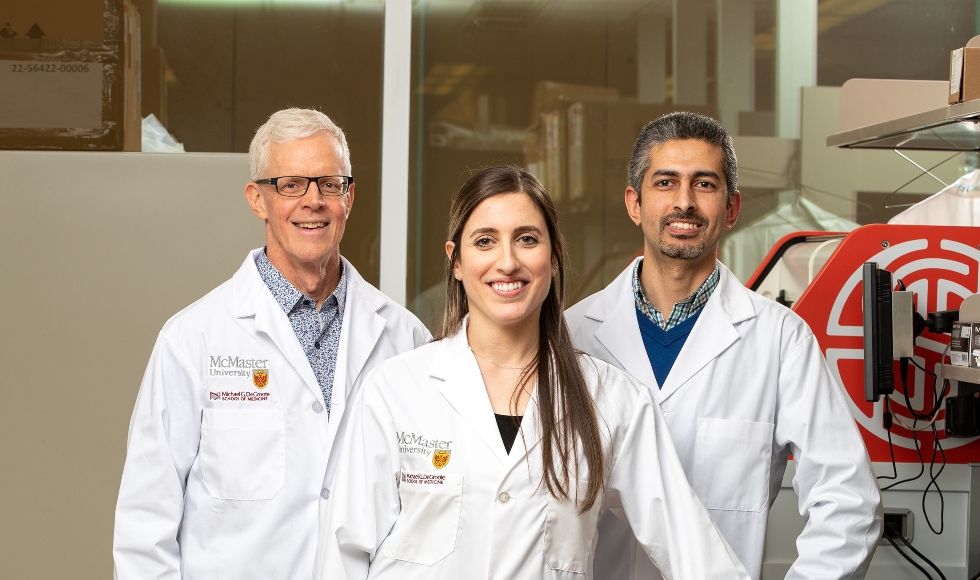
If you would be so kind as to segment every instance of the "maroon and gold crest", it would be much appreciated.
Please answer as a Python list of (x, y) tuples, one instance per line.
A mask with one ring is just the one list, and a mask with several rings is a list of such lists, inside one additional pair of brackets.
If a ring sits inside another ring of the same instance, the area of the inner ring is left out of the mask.
[(437, 469), (441, 469), (447, 465), (450, 459), (451, 450), (437, 449), (433, 451), (432, 463)]
[(263, 389), (267, 386), (269, 379), (269, 374), (267, 369), (253, 369), (252, 374), (252, 381), (254, 386), (259, 389)]

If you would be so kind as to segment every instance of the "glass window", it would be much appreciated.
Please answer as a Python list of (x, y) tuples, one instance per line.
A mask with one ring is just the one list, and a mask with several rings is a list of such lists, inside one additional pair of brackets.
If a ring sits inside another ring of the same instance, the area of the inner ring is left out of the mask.
[[(644, 124), (668, 112), (681, 109), (719, 116), (710, 71), (716, 61), (712, 3), (705, 2), (684, 13), (688, 18), (674, 26), (671, 4), (625, 0), (601, 2), (552, 2), (518, 1), (442, 2), (422, 0), (415, 9), (413, 127), (416, 136), (413, 163), (408, 295), (414, 310), (431, 326), (437, 325), (442, 309), (444, 256), (441, 252), (450, 198), (473, 169), (502, 162), (523, 165), (540, 178), (557, 203), (570, 257), (568, 276), (570, 305), (609, 283), (642, 249), (642, 235), (626, 214), (624, 203), (628, 161), (635, 139)], [(755, 53), (751, 33), (755, 26), (750, 9), (743, 51), (750, 70)], [(674, 35), (694, 38), (675, 50)], [(674, 67), (685, 72), (678, 79)]]
[(356, 184), (356, 202), (345, 232), (342, 252), (368, 281), (378, 284), (378, 243), (380, 228), (380, 152), (384, 11), (383, 0), (360, 0), (344, 2), (301, 0), (167, 0), (139, 0), (144, 16), (144, 61), (163, 55), (166, 81), (164, 105), (153, 109), (152, 97), (144, 113), (155, 112), (188, 152), (246, 152), (255, 130), (275, 111), (290, 106), (315, 108), (329, 115), (347, 134)]
[(851, 78), (910, 79), (917, 80), (948, 80), (950, 51), (964, 46), (970, 38), (980, 33), (977, 3), (973, 0), (874, 0), (866, 1), (849, 0), (845, 1), (824, 1), (819, 4), (818, 84), (822, 86), (839, 86)]
[[(840, 159), (826, 154), (825, 137), (836, 132), (839, 89), (804, 89), (800, 113), (803, 136), (777, 138), (778, 90), (777, 28), (780, 12), (795, 5), (784, 0), (690, 0), (670, 2), (572, 0), (561, 2), (534, 0), (419, 0), (414, 7), (412, 58), (413, 91), (408, 268), (408, 305), (433, 329), (442, 319), (445, 223), (451, 197), (472, 170), (499, 163), (523, 164), (540, 178), (557, 202), (571, 260), (568, 284), (570, 304), (607, 285), (642, 248), (642, 238), (623, 208), (628, 158), (642, 125), (672, 110), (691, 110), (717, 117), (735, 138), (743, 209), (735, 231), (753, 226), (776, 211), (805, 199), (839, 225), (881, 219), (889, 213), (866, 207), (882, 200), (896, 188), (916, 198), (939, 190), (938, 183), (914, 179), (918, 170), (888, 152), (843, 152), (846, 161), (861, 169), (841, 176)], [(963, 46), (977, 30), (977, 7), (973, 0), (820, 0), (814, 22), (817, 38), (810, 80), (800, 84), (838, 87), (849, 78), (947, 79), (949, 50)], [(756, 254), (740, 254), (742, 277), (746, 279), (769, 248), (759, 248)], [(878, 171), (881, 195), (869, 195), (866, 176)], [(962, 167), (952, 160), (938, 170), (954, 176)], [(928, 166), (950, 155), (939, 153), (919, 158)], [(902, 186), (912, 172), (914, 183)]]

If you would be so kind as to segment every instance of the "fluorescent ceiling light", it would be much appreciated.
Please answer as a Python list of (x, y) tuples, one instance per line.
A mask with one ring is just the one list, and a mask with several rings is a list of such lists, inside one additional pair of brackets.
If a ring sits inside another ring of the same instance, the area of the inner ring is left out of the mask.
[(384, 0), (158, 0), (160, 4), (165, 5), (238, 8), (236, 7), (281, 7), (328, 7), (343, 6), (349, 9), (381, 9), (384, 5)]

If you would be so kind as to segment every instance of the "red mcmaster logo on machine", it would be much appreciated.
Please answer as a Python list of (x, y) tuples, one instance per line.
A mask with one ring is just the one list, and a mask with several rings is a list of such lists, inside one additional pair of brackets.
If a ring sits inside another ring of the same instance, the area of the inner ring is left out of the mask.
[[(884, 402), (873, 404), (864, 400), (864, 377), (861, 270), (863, 262), (876, 262), (878, 267), (892, 272), (894, 284), (901, 280), (914, 295), (915, 308), (925, 318), (929, 312), (957, 309), (964, 298), (980, 290), (980, 253), (976, 228), (872, 225), (855, 230), (844, 239), (832, 257), (792, 308), (810, 324), (832, 371), (849, 394), (851, 411), (862, 431), (872, 461), (890, 462), (889, 433), (883, 426)], [(932, 429), (914, 432), (896, 422), (890, 433), (897, 461), (918, 463), (917, 445), (928, 451), (933, 445)], [(914, 360), (931, 372), (939, 374), (950, 336), (926, 332), (915, 340)], [(980, 447), (978, 438), (946, 438), (945, 433), (945, 410), (937, 412), (936, 428), (948, 463), (968, 462)], [(916, 413), (928, 412), (937, 396), (933, 378), (912, 366), (909, 373), (908, 398)], [(895, 392), (889, 396), (892, 413), (910, 427), (915, 420), (906, 408), (897, 361), (895, 367)]]

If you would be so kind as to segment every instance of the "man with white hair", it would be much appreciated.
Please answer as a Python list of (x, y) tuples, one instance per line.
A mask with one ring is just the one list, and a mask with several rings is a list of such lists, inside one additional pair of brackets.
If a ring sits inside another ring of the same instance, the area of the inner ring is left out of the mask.
[(288, 109), (275, 113), (256, 133), (249, 150), (252, 181), (244, 189), (251, 210), (265, 223), (266, 246), (252, 251), (234, 277), (173, 317), (160, 332), (141, 385), (130, 427), (127, 456), (117, 503), (113, 549), (115, 576), (120, 579), (261, 578), (308, 580), (312, 575), (320, 511), (329, 503), (332, 476), (352, 401), (364, 376), (383, 360), (427, 342), (431, 336), (418, 319), (367, 283), (340, 253), (339, 246), (355, 195), (346, 135), (326, 115), (314, 110)]

